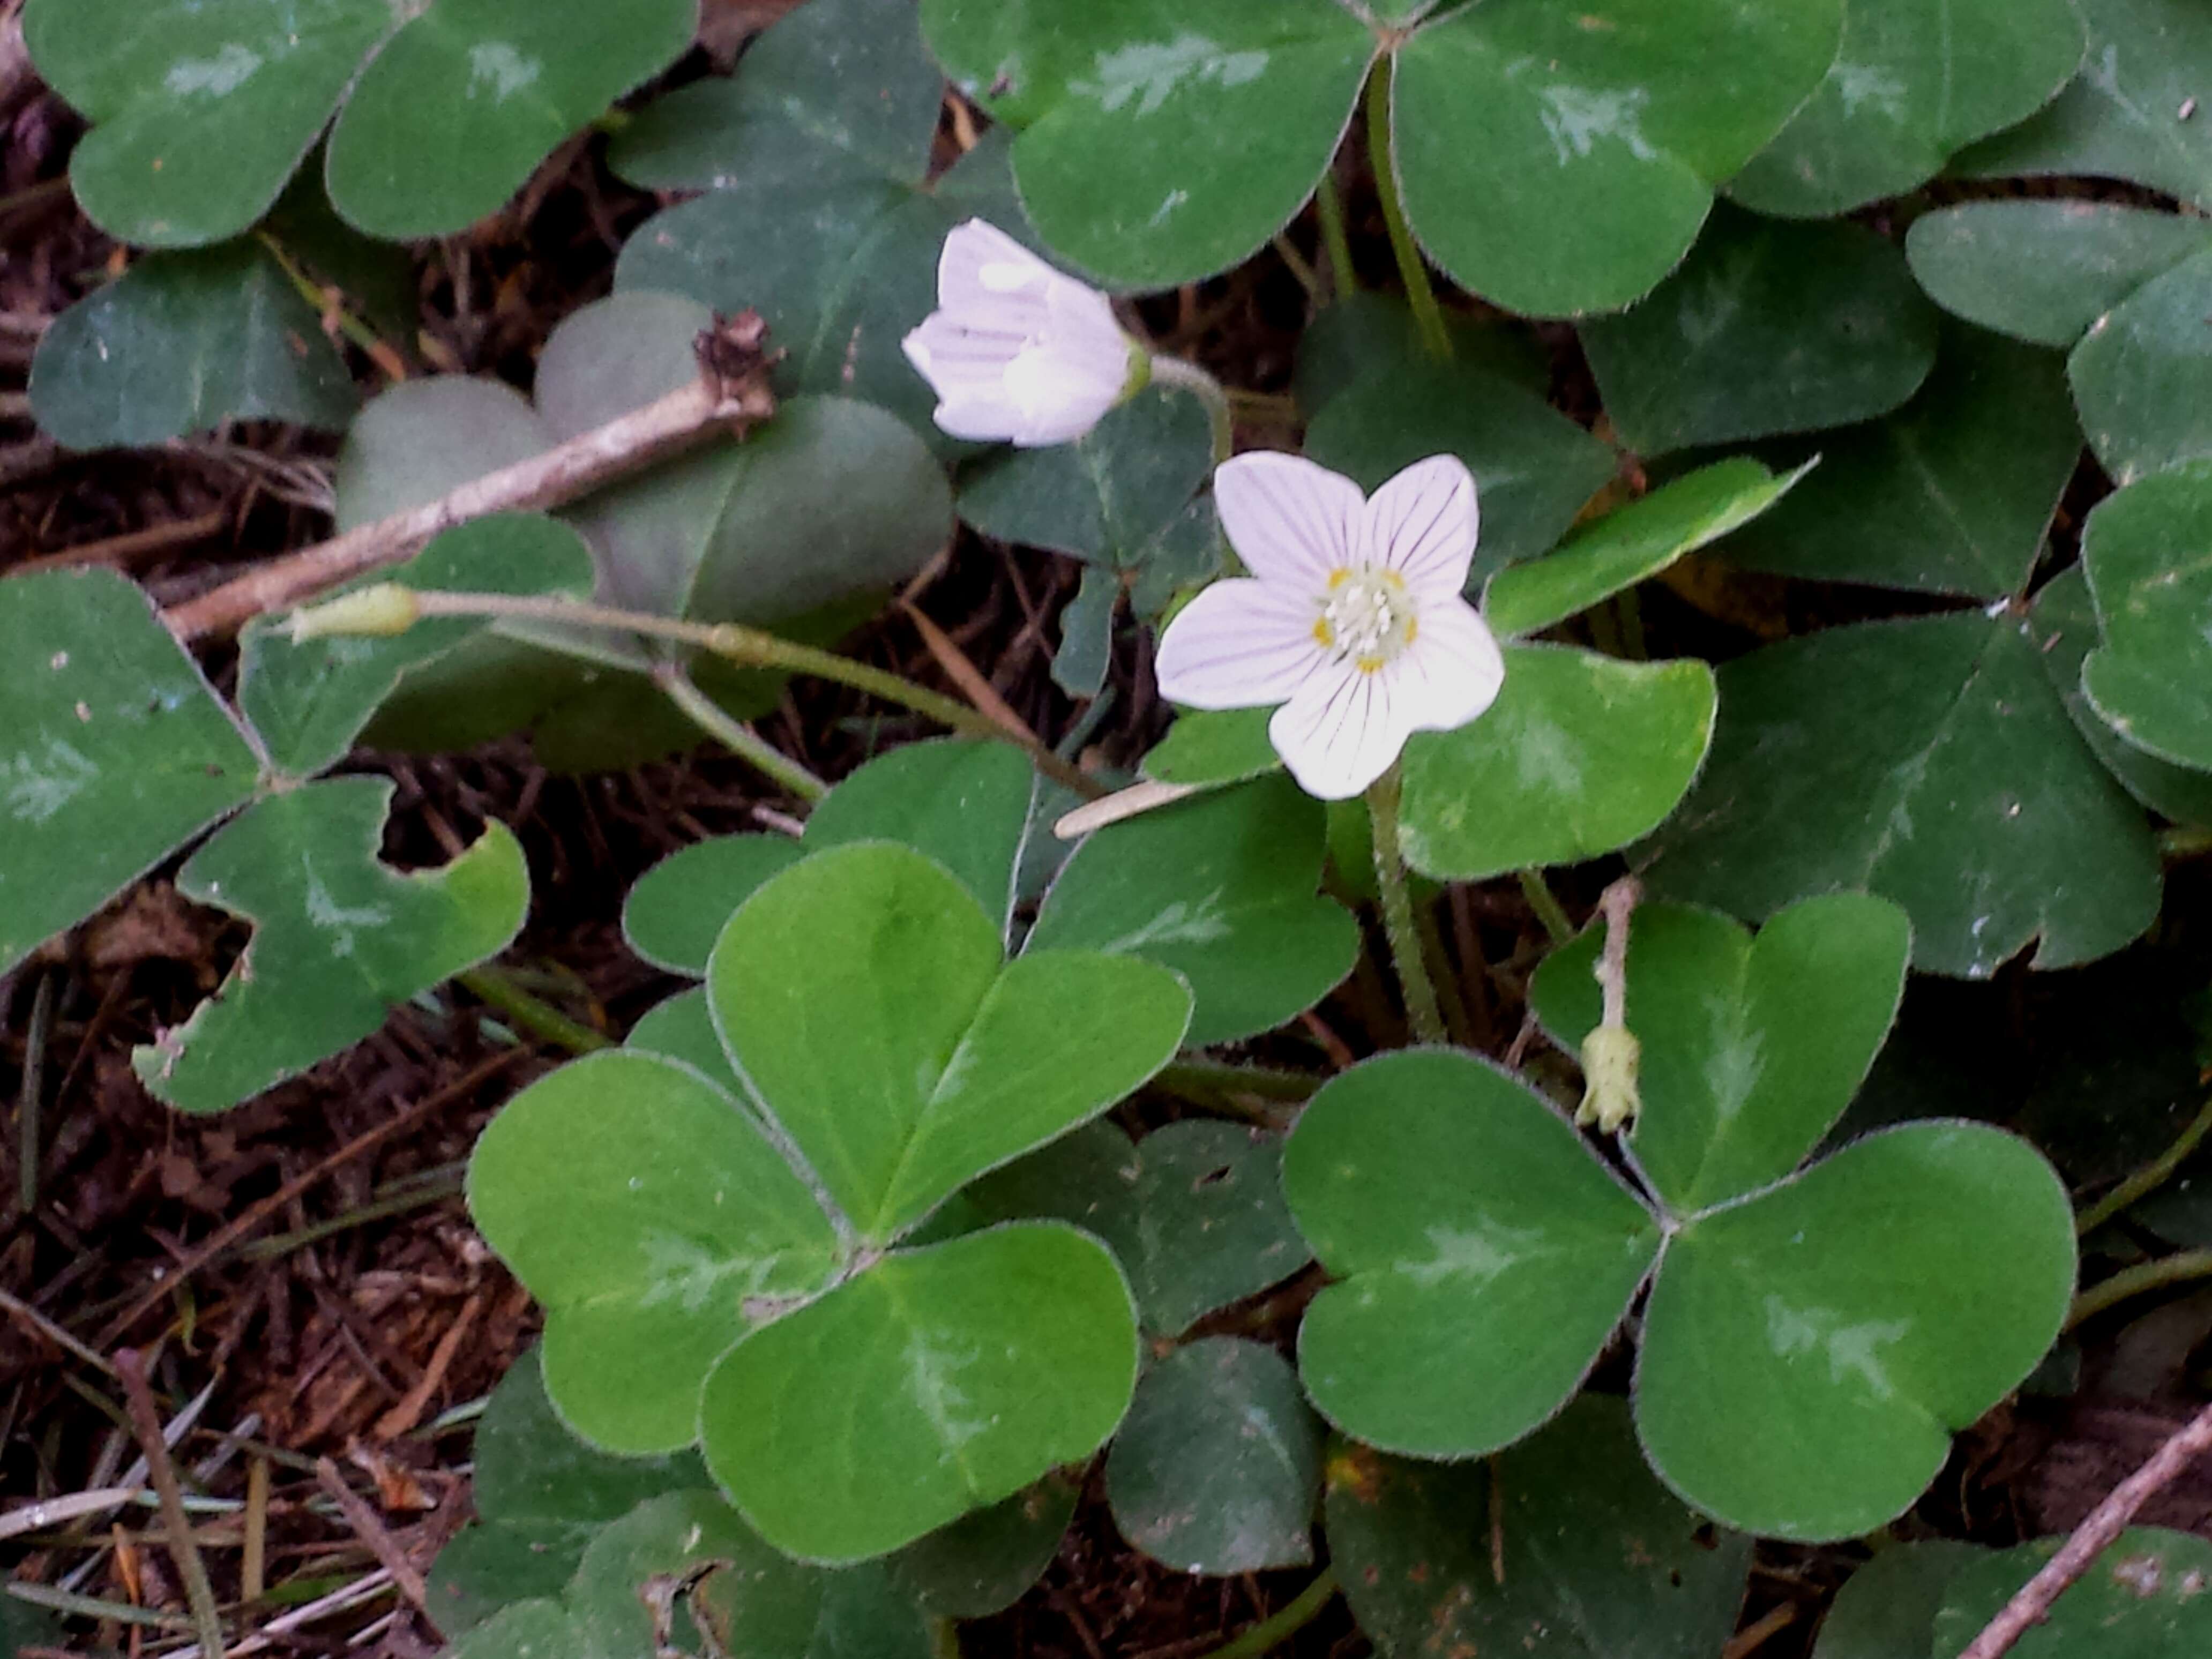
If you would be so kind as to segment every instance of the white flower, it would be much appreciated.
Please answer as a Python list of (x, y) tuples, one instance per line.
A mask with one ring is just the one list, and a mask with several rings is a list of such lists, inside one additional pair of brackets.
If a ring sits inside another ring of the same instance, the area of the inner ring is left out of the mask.
[(1214, 473), (1214, 495), (1225, 532), (1253, 575), (1214, 582), (1173, 620), (1160, 643), (1156, 672), (1163, 696), (1200, 710), (1281, 705), (1269, 724), (1270, 740), (1303, 788), (1324, 799), (1356, 796), (1388, 769), (1413, 732), (1456, 728), (1481, 714), (1497, 697), (1504, 678), (1502, 654), (1488, 627), (1462, 596), (1475, 545), (1478, 521), (1474, 483), (1466, 466), (1452, 456), (1431, 456), (1396, 474), (1367, 500), (1352, 481), (1297, 457), (1256, 451), (1228, 461)]
[(1149, 360), (1121, 330), (1104, 294), (1054, 270), (988, 222), (975, 218), (951, 230), (943, 245), (938, 272), (939, 308), (903, 339), (903, 350), (940, 398), (933, 418), (953, 437), (1043, 447), (1079, 439), (1141, 381)]

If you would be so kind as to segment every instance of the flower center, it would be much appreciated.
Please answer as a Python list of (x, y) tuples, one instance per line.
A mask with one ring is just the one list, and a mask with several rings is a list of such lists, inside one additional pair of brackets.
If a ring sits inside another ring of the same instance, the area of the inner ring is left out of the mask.
[(1332, 571), (1314, 628), (1314, 638), (1339, 661), (1351, 660), (1362, 672), (1374, 673), (1400, 655), (1414, 640), (1418, 630), (1418, 606), (1400, 574), (1389, 569), (1361, 570), (1340, 568)]

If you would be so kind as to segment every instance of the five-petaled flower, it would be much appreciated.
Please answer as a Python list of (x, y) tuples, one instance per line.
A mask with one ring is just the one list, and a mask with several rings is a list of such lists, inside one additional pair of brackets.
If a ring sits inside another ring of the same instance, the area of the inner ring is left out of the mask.
[(953, 229), (942, 246), (938, 274), (939, 307), (903, 340), (904, 353), (939, 395), (933, 417), (939, 428), (957, 438), (1042, 447), (1072, 441), (1087, 433), (1107, 411), (1142, 385), (1150, 368), (1147, 354), (1120, 328), (1106, 295), (1054, 269), (995, 227), (976, 218)]
[(1253, 574), (1214, 582), (1171, 622), (1160, 643), (1156, 669), (1164, 696), (1201, 710), (1281, 705), (1269, 723), (1270, 741), (1304, 789), (1326, 799), (1359, 794), (1389, 768), (1413, 732), (1451, 730), (1480, 716), (1497, 697), (1504, 680), (1504, 659), (1492, 632), (1462, 595), (1477, 538), (1475, 483), (1465, 465), (1451, 456), (1431, 456), (1391, 477), (1368, 500), (1352, 481), (1297, 456), (1255, 451), (1224, 463), (1214, 475), (1214, 495), (1226, 535)]

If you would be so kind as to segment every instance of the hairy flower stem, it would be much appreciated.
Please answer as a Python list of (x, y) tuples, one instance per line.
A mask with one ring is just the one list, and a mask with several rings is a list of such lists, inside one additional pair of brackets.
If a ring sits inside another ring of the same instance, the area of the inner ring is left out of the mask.
[(1534, 867), (1520, 870), (1518, 876), (1524, 896), (1543, 925), (1553, 945), (1563, 945), (1575, 937), (1576, 931), (1570, 918), (1556, 896), (1552, 892), (1540, 871)]
[(1217, 466), (1229, 459), (1233, 451), (1233, 420), (1229, 395), (1213, 375), (1185, 359), (1163, 356), (1151, 359), (1151, 377), (1155, 383), (1178, 387), (1193, 394), (1204, 405), (1209, 416), (1214, 463)]
[[(406, 588), (387, 585), (349, 593), (321, 608), (294, 613), (293, 626), (295, 641), (326, 633), (398, 634), (413, 621), (433, 617), (467, 617), (513, 619), (622, 632), (672, 641), (714, 653), (744, 667), (802, 673), (842, 684), (909, 709), (966, 736), (1017, 743), (1045, 774), (1091, 799), (1105, 790), (1027, 732), (1012, 732), (976, 709), (887, 671), (739, 623), (702, 623), (554, 597)], [(351, 626), (350, 617), (371, 611), (405, 614), (397, 627), (398, 614), (380, 615), (372, 625)]]
[(734, 719), (697, 687), (680, 665), (667, 662), (655, 668), (653, 678), (666, 696), (699, 727), (796, 798), (811, 806), (829, 793), (830, 786), (809, 769), (782, 754), (744, 723)]
[(1395, 762), (1367, 791), (1375, 865), (1385, 930), (1415, 1040), (1423, 1043), (1443, 1043), (1448, 1039), (1437, 995), (1424, 958), (1420, 935), (1415, 923), (1400, 834), (1399, 810), (1401, 785), (1401, 770)]
[(1226, 1644), (1202, 1656), (1199, 1659), (1261, 1659), (1318, 1617), (1337, 1594), (1338, 1583), (1332, 1569), (1324, 1567), (1300, 1594), (1281, 1609)]
[(1452, 356), (1451, 341), (1425, 263), (1405, 216), (1400, 198), (1391, 131), (1390, 97), (1393, 58), (1387, 53), (1379, 56), (1367, 86), (1366, 99), (1370, 154), (1386, 228), (1423, 349), (1431, 356), (1442, 360)]
[(1333, 166), (1322, 175), (1315, 198), (1322, 246), (1326, 252), (1331, 287), (1335, 299), (1342, 301), (1358, 291), (1341, 197)]

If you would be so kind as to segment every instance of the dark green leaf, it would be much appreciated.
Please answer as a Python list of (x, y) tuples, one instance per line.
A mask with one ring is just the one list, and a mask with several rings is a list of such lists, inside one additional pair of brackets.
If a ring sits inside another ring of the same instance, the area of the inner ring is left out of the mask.
[(2083, 567), (2095, 601), (2104, 641), (2082, 665), (2082, 686), (2094, 709), (2130, 744), (2156, 760), (2212, 773), (2212, 461), (2190, 462), (2123, 489), (2098, 505), (2083, 531)]
[(1610, 416), (1624, 445), (1647, 456), (1703, 445), (1840, 426), (1887, 413), (1905, 403), (1926, 379), (1936, 355), (1936, 313), (1914, 286), (1902, 255), (1892, 244), (1853, 224), (1770, 222), (1723, 207), (1678, 270), (1632, 312), (1582, 325), (1582, 337)]
[(1107, 1462), (1106, 1492), (1117, 1526), (1128, 1542), (1155, 1560), (1185, 1572), (1219, 1576), (1307, 1565), (1313, 1560), (1311, 1531), (1321, 1486), (1322, 1434), (1289, 1364), (1271, 1348), (1242, 1339), (1216, 1336), (1179, 1348), (1153, 1365), (1143, 1376)]
[[(2018, 1659), (2068, 1659), (2093, 1653), (2100, 1659), (2191, 1659), (2212, 1640), (2212, 1543), (2187, 1533), (2137, 1527), (2123, 1533), (2100, 1554), (2082, 1577), (2057, 1597), (2045, 1619), (2025, 1632), (2009, 1651)], [(2034, 1573), (2047, 1565), (2064, 1540), (2054, 1537), (1963, 1563), (1949, 1580), (1933, 1626), (1935, 1652), (1948, 1656), (1962, 1650)]]
[(2212, 349), (2205, 319), (2212, 312), (2212, 247), (2208, 247), (2148, 281), (2100, 319), (2069, 358), (2069, 380), (2089, 441), (2107, 473), (2122, 485), (2181, 460), (2212, 453)]
[(1043, 1573), (1058, 1551), (1080, 1495), (1080, 1485), (1064, 1472), (1057, 1471), (989, 1509), (976, 1511), (905, 1547), (889, 1563), (896, 1582), (915, 1598), (927, 1613), (940, 1619), (981, 1619), (1004, 1610), (1027, 1591)]

